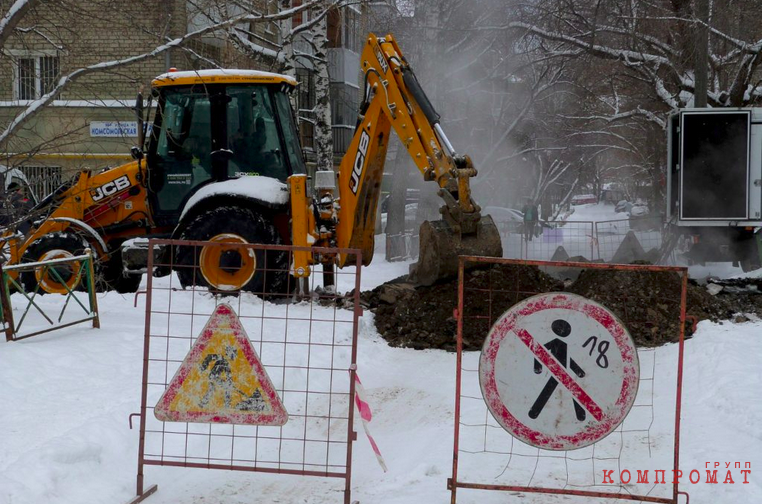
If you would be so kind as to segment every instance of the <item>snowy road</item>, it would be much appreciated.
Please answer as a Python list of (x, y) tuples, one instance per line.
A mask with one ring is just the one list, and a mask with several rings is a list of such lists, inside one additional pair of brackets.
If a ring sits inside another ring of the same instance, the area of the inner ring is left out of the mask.
[[(142, 359), (144, 296), (133, 309), (131, 296), (100, 294), (102, 330), (74, 327), (21, 342), (0, 343), (0, 504), (120, 504), (134, 496), (138, 432), (128, 428), (128, 415), (139, 410)], [(450, 502), (445, 483), (451, 470), (455, 356), (441, 351), (419, 351), (389, 348), (376, 332), (369, 312), (361, 320), (358, 368), (375, 414), (371, 428), (391, 470), (385, 475), (378, 466), (366, 440), (360, 435), (354, 451), (353, 499), (365, 504), (413, 504)], [(686, 342), (685, 377), (681, 465), (686, 475), (693, 469), (701, 471), (701, 483), (691, 485), (685, 477), (682, 489), (691, 493), (691, 503), (762, 503), (762, 479), (755, 474), (762, 463), (762, 407), (759, 385), (762, 381), (762, 321), (743, 324), (701, 324), (695, 337)], [(159, 491), (145, 502), (164, 504), (306, 503), (315, 504), (342, 502), (342, 481), (219, 471), (146, 467), (146, 483), (158, 483)], [(407, 263), (386, 263), (379, 257), (363, 273), (364, 290), (407, 272)], [(507, 496), (489, 492), (461, 491), (459, 503), (504, 503)], [(736, 484), (723, 484), (725, 462), (751, 462), (750, 484), (743, 484), (740, 470), (732, 472)], [(718, 485), (705, 483), (705, 462), (722, 462)], [(524, 495), (521, 503), (587, 502), (570, 498)], [(662, 363), (676, 354), (675, 344), (656, 350)], [(646, 458), (635, 469), (658, 469)]]

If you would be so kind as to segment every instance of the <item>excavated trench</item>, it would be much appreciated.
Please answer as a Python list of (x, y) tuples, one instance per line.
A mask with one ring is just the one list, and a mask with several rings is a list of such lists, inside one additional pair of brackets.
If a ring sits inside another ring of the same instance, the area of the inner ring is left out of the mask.
[[(522, 265), (494, 265), (487, 268), (466, 272), (464, 287), (464, 317), (463, 338), (465, 350), (479, 350), (491, 326), (498, 317), (517, 302), (539, 293), (559, 291), (574, 293), (593, 300), (607, 307), (622, 320), (638, 346), (655, 346), (679, 340), (681, 277), (676, 272), (661, 272), (584, 269), (567, 276), (568, 271), (541, 271), (538, 267)], [(390, 345), (420, 349), (441, 349), (452, 351), (456, 349), (457, 324), (453, 311), (457, 304), (457, 279), (443, 281), (427, 287), (413, 285), (405, 275), (362, 294), (362, 303), (374, 313), (377, 330)], [(762, 286), (746, 291), (726, 285), (716, 296), (709, 293), (706, 286), (689, 281), (686, 308), (688, 316), (700, 320), (744, 322), (749, 314), (762, 315)], [(686, 325), (686, 338), (693, 333), (692, 318)]]

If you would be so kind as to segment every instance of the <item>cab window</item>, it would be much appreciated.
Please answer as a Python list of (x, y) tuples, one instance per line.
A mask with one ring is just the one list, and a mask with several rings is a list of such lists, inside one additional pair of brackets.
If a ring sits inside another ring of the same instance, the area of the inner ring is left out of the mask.
[(286, 94), (282, 93), (275, 93), (275, 97), (278, 110), (278, 114), (283, 128), (285, 145), (293, 173), (305, 173), (305, 169), (293, 112), (291, 108), (289, 100)]
[(281, 148), (280, 137), (271, 96), (266, 86), (231, 86), (226, 90), (230, 99), (227, 110), (228, 140), (229, 148), (232, 152), (232, 157), (228, 162), (228, 175), (232, 178), (248, 175), (259, 175), (271, 177), (284, 181), (289, 175), (287, 161)]
[(167, 91), (161, 112), (161, 124), (156, 144), (153, 160), (157, 169), (153, 171), (151, 178), (152, 189), (156, 192), (160, 212), (173, 212), (178, 211), (191, 190), (203, 183), (211, 178), (211, 134), (210, 105), (208, 93), (195, 93), (188, 89)]

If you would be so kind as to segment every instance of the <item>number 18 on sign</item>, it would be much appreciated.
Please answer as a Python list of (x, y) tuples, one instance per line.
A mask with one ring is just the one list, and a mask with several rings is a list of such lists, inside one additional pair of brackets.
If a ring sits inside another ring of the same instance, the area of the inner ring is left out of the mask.
[(639, 364), (636, 348), (627, 330), (614, 314), (599, 304), (577, 295), (564, 293), (548, 293), (529, 298), (515, 305), (501, 316), (492, 327), (482, 349), (479, 372), (482, 393), (490, 411), (498, 423), (515, 437), (533, 446), (550, 450), (572, 450), (590, 445), (610, 434), (624, 419), (634, 403), (639, 381)]

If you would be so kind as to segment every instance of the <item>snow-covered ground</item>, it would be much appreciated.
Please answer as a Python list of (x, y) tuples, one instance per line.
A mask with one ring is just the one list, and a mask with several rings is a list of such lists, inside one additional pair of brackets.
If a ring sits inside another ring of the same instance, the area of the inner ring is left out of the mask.
[[(134, 497), (139, 431), (128, 429), (128, 415), (139, 410), (140, 403), (145, 297), (141, 296), (135, 309), (132, 296), (109, 293), (99, 295), (102, 329), (76, 326), (20, 342), (0, 344), (0, 504), (120, 504)], [(451, 472), (455, 373), (455, 354), (391, 348), (376, 333), (371, 312), (361, 318), (358, 367), (375, 415), (371, 427), (390, 470), (382, 473), (358, 423), (355, 428), (360, 434), (354, 450), (353, 499), (365, 504), (413, 504), (450, 502), (445, 483)], [(695, 337), (686, 342), (681, 463), (685, 475), (682, 486), (696, 503), (762, 503), (762, 486), (756, 472), (762, 462), (762, 403), (758, 384), (762, 381), (762, 321), (739, 324), (702, 322)], [(248, 503), (325, 504), (342, 502), (342, 481), (334, 480), (210, 470), (145, 467), (146, 484), (158, 483), (159, 491), (145, 502), (160, 504), (221, 504)], [(362, 271), (362, 287), (366, 289), (407, 272), (408, 263), (386, 263), (379, 252), (372, 265)], [(668, 345), (653, 352), (663, 384), (673, 383), (676, 345)], [(501, 503), (520, 498), (492, 492), (460, 490), (458, 503)], [(744, 484), (740, 470), (733, 470), (734, 484), (723, 484), (725, 462), (751, 462), (750, 484)], [(520, 500), (527, 503), (566, 502), (581, 503), (589, 500), (526, 494)], [(705, 483), (705, 463), (722, 462), (718, 485)], [(626, 469), (668, 469), (645, 455)], [(701, 483), (692, 485), (686, 477), (693, 468), (701, 472)], [(669, 398), (669, 390), (654, 390), (656, 403)], [(656, 431), (669, 430), (670, 425), (658, 425)], [(465, 362), (474, 361), (477, 354), (468, 354)]]
[(762, 269), (758, 269), (749, 272), (736, 275), (731, 278), (743, 278), (758, 279), (762, 278)]

